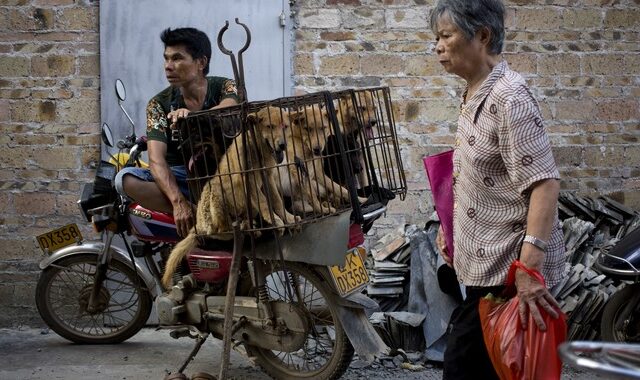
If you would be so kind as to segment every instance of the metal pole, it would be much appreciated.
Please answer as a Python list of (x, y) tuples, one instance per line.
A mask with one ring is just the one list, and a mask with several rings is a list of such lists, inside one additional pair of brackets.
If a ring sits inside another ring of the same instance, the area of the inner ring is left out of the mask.
[(241, 257), (244, 240), (244, 234), (242, 233), (238, 222), (233, 222), (234, 236), (234, 246), (228, 283), (225, 302), (223, 333), (223, 351), (220, 371), (218, 378), (220, 380), (225, 380), (229, 364), (231, 344), (233, 321), (235, 294), (241, 262)]

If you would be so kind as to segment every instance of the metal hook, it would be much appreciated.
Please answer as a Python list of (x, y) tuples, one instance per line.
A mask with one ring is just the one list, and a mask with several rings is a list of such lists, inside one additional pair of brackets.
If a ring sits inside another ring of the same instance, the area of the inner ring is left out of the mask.
[(234, 77), (238, 91), (238, 94), (241, 101), (246, 101), (246, 91), (244, 77), (244, 70), (242, 54), (248, 49), (251, 41), (251, 34), (249, 28), (243, 23), (239, 22), (239, 18), (235, 18), (236, 23), (244, 28), (246, 35), (246, 40), (244, 46), (239, 50), (237, 62), (233, 52), (225, 47), (223, 43), (223, 35), (229, 27), (229, 20), (225, 21), (225, 25), (221, 29), (218, 34), (217, 41), (219, 49), (226, 55), (230, 56)]

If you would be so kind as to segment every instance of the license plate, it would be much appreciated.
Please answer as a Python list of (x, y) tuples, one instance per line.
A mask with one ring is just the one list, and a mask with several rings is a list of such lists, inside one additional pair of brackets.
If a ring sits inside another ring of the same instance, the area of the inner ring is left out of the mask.
[(364, 264), (361, 254), (359, 251), (364, 251), (364, 248), (358, 247), (348, 253), (345, 259), (345, 265), (341, 266), (338, 265), (329, 267), (331, 275), (338, 291), (341, 296), (347, 295), (361, 288), (369, 283), (369, 276)]
[(74, 223), (73, 223), (57, 229), (37, 236), (38, 243), (43, 251), (48, 254), (72, 244), (82, 241), (82, 236), (78, 226)]

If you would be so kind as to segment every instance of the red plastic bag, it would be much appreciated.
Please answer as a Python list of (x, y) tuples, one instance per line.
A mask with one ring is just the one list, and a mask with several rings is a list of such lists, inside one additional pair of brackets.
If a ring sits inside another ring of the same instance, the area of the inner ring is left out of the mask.
[[(560, 379), (562, 363), (557, 353), (557, 347), (566, 340), (566, 316), (558, 309), (559, 318), (555, 319), (542, 309), (540, 311), (547, 327), (546, 331), (540, 331), (534, 321), (530, 313), (526, 329), (522, 328), (518, 312), (519, 300), (517, 296), (505, 301), (490, 295), (480, 300), (479, 307), (479, 313), (486, 347), (496, 372), (502, 380), (521, 379), (538, 379), (543, 380)], [(539, 272), (525, 267), (517, 261), (510, 268), (506, 286), (513, 289), (515, 285), (515, 268), (520, 267), (544, 284), (544, 280)]]

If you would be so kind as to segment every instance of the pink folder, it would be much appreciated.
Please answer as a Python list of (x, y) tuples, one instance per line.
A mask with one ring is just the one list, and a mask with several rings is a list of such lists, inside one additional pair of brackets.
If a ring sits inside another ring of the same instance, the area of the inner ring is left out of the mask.
[(438, 154), (424, 157), (423, 161), (427, 175), (430, 184), (436, 212), (440, 220), (441, 226), (444, 234), (449, 256), (453, 258), (454, 247), (453, 242), (453, 166), (453, 150), (449, 150)]

